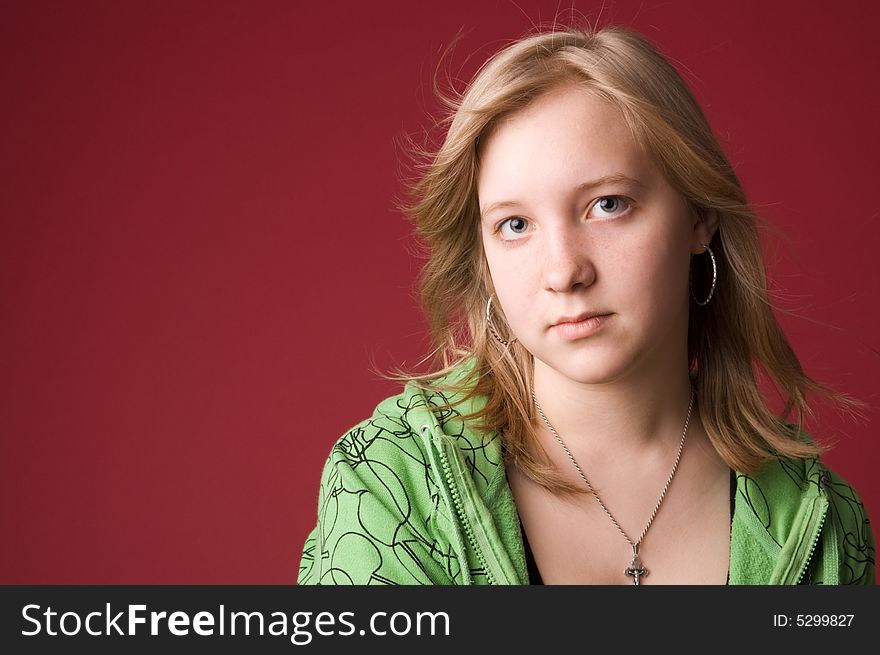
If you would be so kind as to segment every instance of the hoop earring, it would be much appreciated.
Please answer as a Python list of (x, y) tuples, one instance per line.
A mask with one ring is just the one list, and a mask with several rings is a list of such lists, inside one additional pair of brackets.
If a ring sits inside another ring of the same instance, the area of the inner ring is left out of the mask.
[(693, 293), (693, 288), (691, 288), (691, 296), (696, 303), (701, 306), (707, 305), (713, 296), (716, 287), (717, 277), (717, 266), (713, 251), (708, 244), (703, 244), (704, 252), (708, 252), (711, 260), (712, 268), (712, 283), (707, 297), (702, 302), (695, 297)]
[(516, 342), (516, 338), (509, 340), (504, 340), (497, 331), (494, 326), (491, 316), (491, 308), (493, 295), (490, 293), (486, 307), (486, 323), (488, 329), (492, 335), (500, 344), (506, 348)]

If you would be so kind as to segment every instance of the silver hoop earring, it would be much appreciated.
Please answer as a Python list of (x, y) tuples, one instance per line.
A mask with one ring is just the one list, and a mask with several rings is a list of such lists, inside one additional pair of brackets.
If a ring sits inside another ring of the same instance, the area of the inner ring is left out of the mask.
[(490, 294), (486, 307), (486, 323), (488, 329), (492, 335), (500, 344), (506, 348), (516, 342), (516, 338), (509, 340), (504, 340), (497, 331), (494, 326), (491, 316), (491, 308), (493, 295)]
[(713, 296), (716, 287), (717, 277), (717, 266), (713, 251), (708, 244), (703, 244), (704, 252), (708, 252), (711, 260), (712, 268), (712, 281), (709, 293), (705, 300), (701, 301), (696, 298), (693, 293), (693, 288), (691, 288), (691, 296), (698, 305), (703, 306), (707, 305)]

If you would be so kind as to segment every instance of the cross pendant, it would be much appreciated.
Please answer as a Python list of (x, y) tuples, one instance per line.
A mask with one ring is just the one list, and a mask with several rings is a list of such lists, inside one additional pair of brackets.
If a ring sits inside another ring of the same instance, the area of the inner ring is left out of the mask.
[(624, 570), (625, 574), (633, 577), (633, 585), (640, 585), (640, 577), (648, 575), (648, 570), (644, 568), (639, 557), (638, 550), (638, 544), (633, 545), (633, 558), (629, 567)]

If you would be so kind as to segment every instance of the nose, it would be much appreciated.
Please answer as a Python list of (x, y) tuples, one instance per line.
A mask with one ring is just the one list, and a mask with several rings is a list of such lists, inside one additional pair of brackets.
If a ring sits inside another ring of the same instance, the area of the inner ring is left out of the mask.
[(595, 263), (593, 259), (592, 246), (587, 236), (581, 233), (577, 229), (566, 226), (558, 226), (553, 229), (545, 230), (541, 249), (543, 284), (546, 289), (555, 292), (568, 292), (580, 286), (587, 287), (593, 284), (596, 278)]

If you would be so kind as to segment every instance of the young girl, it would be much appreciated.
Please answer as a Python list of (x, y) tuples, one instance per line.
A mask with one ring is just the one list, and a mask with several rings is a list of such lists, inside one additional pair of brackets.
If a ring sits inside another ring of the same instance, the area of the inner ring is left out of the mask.
[[(819, 447), (801, 430), (808, 392), (819, 392), (845, 404), (851, 401), (806, 377), (772, 314), (754, 216), (741, 186), (688, 88), (670, 64), (644, 38), (623, 29), (608, 28), (590, 34), (573, 29), (532, 35), (502, 50), (482, 68), (460, 101), (443, 144), (417, 186), (410, 212), (431, 252), (420, 286), (438, 356), (435, 373), (411, 378), (400, 395), (387, 399), (335, 444), (322, 474), (317, 525), (307, 538), (299, 570), (299, 584), (874, 584), (874, 540), (864, 508), (853, 488), (819, 461)], [(774, 382), (788, 402), (783, 417), (772, 413), (758, 387), (761, 375)]]

